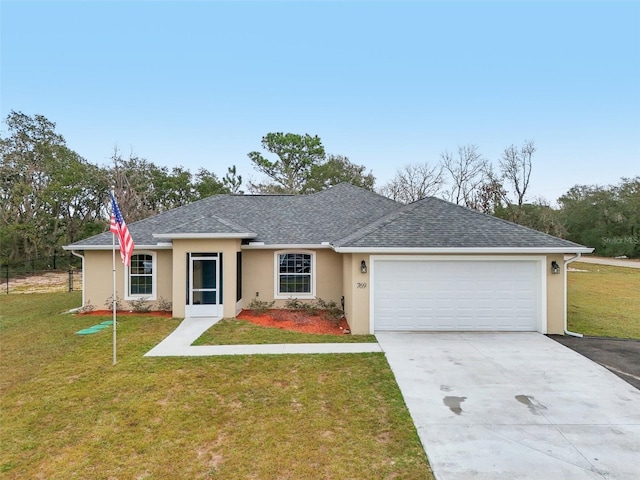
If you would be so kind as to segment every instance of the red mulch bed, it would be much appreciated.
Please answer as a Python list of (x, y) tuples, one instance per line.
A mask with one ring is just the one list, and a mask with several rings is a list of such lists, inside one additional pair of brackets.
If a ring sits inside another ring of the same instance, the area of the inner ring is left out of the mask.
[(317, 315), (312, 315), (307, 312), (303, 311), (283, 309), (271, 309), (262, 314), (256, 314), (250, 310), (243, 310), (237, 316), (238, 319), (246, 320), (257, 325), (295, 331), (303, 333), (340, 335), (350, 332), (348, 323), (344, 318), (337, 320), (330, 318), (327, 312), (319, 311)]
[[(152, 316), (157, 317), (172, 318), (172, 312), (164, 311), (137, 312), (129, 311), (124, 311), (118, 310), (117, 313), (118, 316)], [(85, 316), (108, 316), (112, 315), (112, 310), (94, 310), (89, 312), (78, 312), (78, 315)]]

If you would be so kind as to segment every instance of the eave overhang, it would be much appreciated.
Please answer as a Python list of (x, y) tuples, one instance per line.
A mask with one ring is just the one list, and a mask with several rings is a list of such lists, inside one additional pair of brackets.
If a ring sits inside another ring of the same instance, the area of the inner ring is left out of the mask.
[(241, 245), (241, 250), (302, 250), (325, 249), (330, 249), (333, 247), (330, 245), (325, 243), (319, 244), (275, 244), (253, 243), (254, 244)]
[(373, 253), (380, 254), (384, 253), (389, 254), (559, 254), (582, 253), (589, 253), (593, 252), (593, 248), (575, 246), (577, 247), (474, 247), (448, 247), (430, 248), (418, 247), (414, 248), (408, 247), (333, 247), (337, 253)]
[(180, 239), (248, 239), (257, 237), (256, 233), (247, 232), (245, 233), (174, 233), (152, 234), (153, 237), (159, 239), (171, 240)]
[[(62, 246), (63, 250), (70, 251), (87, 251), (112, 250), (113, 245), (69, 245), (67, 246)], [(163, 243), (162, 244), (140, 245), (136, 244), (134, 247), (134, 251), (139, 250), (169, 250), (173, 248), (171, 244)], [(117, 243), (116, 245), (116, 249), (120, 249)]]

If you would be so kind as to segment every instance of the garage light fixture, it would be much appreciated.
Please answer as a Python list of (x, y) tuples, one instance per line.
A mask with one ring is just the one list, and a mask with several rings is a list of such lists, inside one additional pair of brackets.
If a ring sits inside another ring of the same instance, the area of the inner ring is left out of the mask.
[(560, 272), (560, 268), (558, 263), (555, 260), (551, 262), (551, 269), (553, 274), (559, 274)]
[(366, 274), (367, 272), (367, 266), (365, 260), (363, 260), (361, 261), (361, 265), (360, 267), (361, 273)]

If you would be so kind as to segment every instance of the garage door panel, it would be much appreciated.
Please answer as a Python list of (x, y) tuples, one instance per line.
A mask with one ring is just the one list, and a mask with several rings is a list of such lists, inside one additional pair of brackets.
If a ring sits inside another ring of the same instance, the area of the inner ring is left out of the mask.
[(532, 260), (494, 261), (470, 261), (466, 260), (444, 261), (421, 260), (415, 261), (375, 260), (373, 287), (373, 318), (375, 330), (421, 330), (425, 331), (450, 330), (470, 331), (477, 330), (530, 331), (537, 329), (540, 300), (540, 282), (538, 264)]

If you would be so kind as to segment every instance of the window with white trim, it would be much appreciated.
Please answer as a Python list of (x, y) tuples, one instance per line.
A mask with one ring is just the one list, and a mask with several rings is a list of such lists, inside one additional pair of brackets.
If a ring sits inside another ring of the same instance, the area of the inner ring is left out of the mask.
[(142, 252), (131, 255), (130, 267), (126, 269), (125, 282), (126, 293), (125, 298), (126, 300), (145, 298), (151, 300), (156, 300), (156, 256), (155, 252)]
[(315, 254), (311, 252), (294, 252), (276, 252), (276, 283), (275, 294), (276, 298), (313, 298), (315, 294)]

